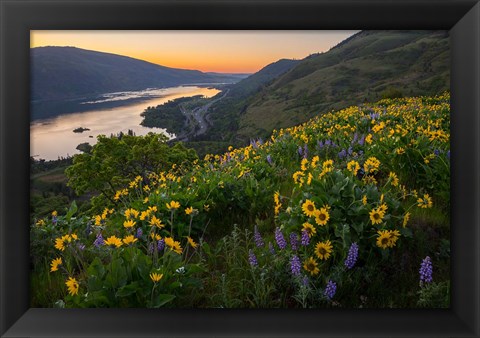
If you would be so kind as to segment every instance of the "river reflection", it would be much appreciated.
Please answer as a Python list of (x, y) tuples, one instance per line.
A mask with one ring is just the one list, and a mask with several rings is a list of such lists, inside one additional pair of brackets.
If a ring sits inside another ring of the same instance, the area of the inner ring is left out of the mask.
[[(92, 145), (96, 143), (96, 136), (101, 134), (105, 135), (116, 134), (122, 131), (126, 134), (130, 128), (137, 135), (145, 135), (149, 132), (164, 133), (173, 138), (163, 128), (148, 128), (140, 125), (143, 118), (139, 115), (149, 106), (156, 106), (177, 98), (201, 95), (212, 97), (220, 91), (216, 89), (191, 86), (183, 86), (161, 89), (162, 97), (150, 98), (142, 101), (111, 108), (98, 109), (84, 112), (65, 114), (54, 118), (32, 121), (30, 128), (30, 154), (37, 159), (55, 160), (60, 157), (71, 156), (81, 152), (75, 149), (81, 143), (87, 142)], [(80, 133), (74, 133), (73, 130), (80, 127), (91, 129)]]

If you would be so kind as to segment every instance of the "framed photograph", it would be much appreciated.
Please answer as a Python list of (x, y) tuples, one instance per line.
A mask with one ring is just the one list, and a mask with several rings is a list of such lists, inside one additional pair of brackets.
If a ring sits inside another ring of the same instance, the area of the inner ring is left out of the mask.
[(480, 337), (479, 243), (480, 11), (479, 2), (438, 0), (413, 2), (319, 1), (36, 1), (1, 0), (1, 61), (0, 336), (5, 337), (62, 337), (105, 336), (172, 337), (351, 336)]

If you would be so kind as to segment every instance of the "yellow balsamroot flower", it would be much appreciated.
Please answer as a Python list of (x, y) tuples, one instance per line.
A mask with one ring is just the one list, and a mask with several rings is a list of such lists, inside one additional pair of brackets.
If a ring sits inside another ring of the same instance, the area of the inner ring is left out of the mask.
[(56, 210), (55, 210), (53, 211), (52, 211), (51, 215), (53, 216), (57, 216), (58, 214)]
[[(378, 210), (383, 212), (385, 213), (388, 209), (388, 205), (387, 207), (386, 203), (382, 203), (378, 208)], [(383, 201), (383, 198), (382, 199), (381, 197), (381, 201)], [(382, 193), (382, 198), (383, 196), (383, 195)]]
[(153, 241), (155, 239), (157, 241), (161, 240), (161, 236), (158, 234), (151, 233), (150, 235)]
[(373, 143), (372, 142), (372, 138), (373, 138), (372, 134), (368, 134), (365, 138), (365, 142), (369, 144)]
[(316, 168), (317, 166), (317, 164), (319, 161), (320, 160), (318, 155), (317, 155), (313, 157), (310, 165), (312, 168)]
[(144, 192), (149, 192), (150, 191), (150, 187), (147, 185), (146, 184), (143, 188)]
[(155, 283), (159, 282), (163, 277), (163, 274), (153, 273), (152, 273), (148, 276), (150, 276), (151, 280)]
[(302, 171), (298, 171), (296, 172), (292, 175), (292, 176), (294, 180), (295, 183), (303, 183), (303, 181), (304, 173)]
[(371, 175), (367, 175), (363, 177), (362, 180), (366, 185), (371, 184), (376, 185), (377, 183), (376, 179), (372, 176)]
[(399, 181), (398, 177), (394, 172), (390, 172), (389, 175), (389, 179), (392, 181), (390, 181), (392, 185), (393, 186), (397, 187), (399, 185)]
[(169, 203), (166, 203), (166, 206), (168, 210), (174, 210), (179, 208), (180, 207), (180, 203), (173, 200)]
[(282, 204), (280, 202), (280, 200), (279, 195), (280, 197), (280, 195), (278, 191), (274, 193), (274, 201), (276, 205)]
[(377, 237), (376, 244), (379, 247), (383, 249), (385, 249), (389, 247), (390, 239), (390, 232), (387, 230), (380, 230), (376, 232), (380, 235)]
[(301, 169), (302, 171), (306, 171), (308, 168), (308, 161), (309, 163), (308, 159), (304, 158), (303, 158), (301, 162)]
[(122, 240), (113, 235), (113, 236), (108, 237), (104, 242), (104, 245), (110, 246), (114, 246), (118, 248), (122, 246)]
[(423, 198), (418, 198), (417, 202), (418, 207), (423, 208), (431, 208), (433, 204), (432, 201), (432, 200), (428, 194), (424, 194)]
[(401, 155), (405, 153), (405, 149), (403, 147), (399, 147), (401, 148), (396, 149), (396, 153), (397, 155)]
[(307, 217), (311, 217), (315, 215), (316, 208), (314, 202), (308, 199), (302, 204), (302, 209), (303, 211)]
[(316, 228), (311, 224), (307, 222), (306, 222), (301, 226), (303, 226), (302, 231), (306, 231), (309, 237), (312, 237), (315, 233), (316, 235)]
[(310, 173), (308, 173), (307, 180), (307, 185), (311, 185), (312, 179), (313, 179), (313, 175)]
[(157, 216), (152, 216), (152, 217), (149, 222), (150, 226), (155, 226), (159, 228), (162, 228), (166, 225), (162, 224), (161, 220), (156, 217)]
[(364, 206), (365, 205), (367, 204), (367, 197), (365, 194), (362, 198), (362, 202)]
[(139, 219), (143, 221), (144, 220), (148, 217), (149, 217), (150, 213), (150, 211), (148, 210), (144, 211), (142, 211), (140, 215)]
[(209, 205), (205, 205), (203, 206), (205, 211), (208, 212), (210, 210), (210, 206)]
[(57, 258), (52, 260), (51, 265), (50, 273), (51, 272), (58, 271), (58, 266), (62, 264), (62, 258), (60, 257)]
[(328, 208), (323, 207), (319, 209), (314, 211), (315, 221), (317, 224), (322, 226), (326, 225), (330, 217), (329, 215)]
[(353, 160), (347, 164), (347, 170), (351, 172), (354, 176), (357, 175), (358, 170), (360, 170), (360, 166), (359, 163)]
[(379, 224), (383, 222), (383, 219), (385, 215), (385, 211), (379, 207), (371, 210), (369, 214), (372, 224)]
[(69, 277), (67, 281), (65, 283), (67, 287), (69, 292), (71, 296), (78, 294), (79, 286), (79, 284), (75, 278), (71, 277)]
[(179, 242), (178, 241), (174, 241), (174, 239), (170, 237), (166, 237), (168, 238), (165, 238), (165, 244), (173, 251), (179, 254), (181, 254), (183, 250)]
[(316, 245), (315, 249), (315, 253), (318, 258), (322, 260), (326, 260), (329, 258), (333, 248), (331, 242), (328, 240), (324, 242), (318, 242)]
[(37, 224), (35, 225), (39, 226), (43, 226), (47, 223), (42, 219), (41, 219), (35, 223)]
[(322, 167), (323, 172), (327, 173), (332, 171), (333, 169), (333, 160), (328, 160), (323, 162)]
[(130, 219), (125, 221), (124, 220), (123, 226), (126, 228), (131, 228), (137, 223)]
[(189, 245), (193, 248), (195, 249), (198, 245), (190, 236), (187, 236), (187, 240)]
[(55, 241), (55, 245), (54, 247), (59, 250), (62, 251), (66, 250), (65, 249), (65, 242), (63, 238), (63, 237), (61, 238), (56, 238)]
[(364, 170), (366, 174), (373, 173), (379, 170), (380, 162), (376, 157), (370, 157), (365, 161), (364, 166)]
[(133, 236), (134, 235), (130, 235), (123, 238), (123, 243), (127, 245), (130, 245), (136, 242), (138, 239)]
[(137, 218), (139, 215), (139, 211), (136, 210), (132, 208), (125, 210), (124, 214), (127, 219), (133, 218)]
[(406, 226), (410, 218), (410, 212), (408, 212), (404, 215), (403, 220), (403, 227), (407, 227)]
[(304, 261), (303, 268), (313, 276), (318, 274), (319, 272), (318, 264), (314, 258), (312, 257), (310, 257)]
[(149, 199), (148, 197), (145, 197), (143, 201), (144, 204), (148, 203)]
[(389, 247), (394, 247), (396, 243), (396, 242), (400, 236), (400, 234), (398, 230), (393, 230), (391, 231), (390, 232), (390, 236), (388, 244)]
[(400, 234), (398, 230), (381, 230), (376, 232), (379, 235), (376, 242), (377, 246), (383, 249), (390, 248), (395, 246), (396, 242), (400, 236)]
[(186, 208), (185, 211), (186, 215), (188, 215), (192, 214), (194, 210), (193, 207), (188, 207), (190, 208)]

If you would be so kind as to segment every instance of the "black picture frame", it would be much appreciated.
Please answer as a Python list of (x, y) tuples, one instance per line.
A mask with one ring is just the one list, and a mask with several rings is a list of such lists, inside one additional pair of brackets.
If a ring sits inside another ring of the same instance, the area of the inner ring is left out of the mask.
[[(342, 336), (397, 337), (480, 337), (480, 269), (480, 205), (479, 201), (480, 185), (480, 3), (472, 0), (391, 1), (363, 0), (316, 1), (312, 0), (211, 1), (146, 1), (0, 0), (1, 47), (0, 182), (0, 264), (0, 336), (5, 337), (222, 337), (308, 337)], [(450, 310), (398, 310), (392, 309), (370, 310), (235, 310), (220, 309), (198, 310), (175, 309), (161, 310), (133, 309), (39, 309), (29, 308), (29, 129), (29, 36), (32, 29), (280, 29), (446, 29), (450, 31), (452, 52), (451, 93), (451, 149), (452, 300)]]

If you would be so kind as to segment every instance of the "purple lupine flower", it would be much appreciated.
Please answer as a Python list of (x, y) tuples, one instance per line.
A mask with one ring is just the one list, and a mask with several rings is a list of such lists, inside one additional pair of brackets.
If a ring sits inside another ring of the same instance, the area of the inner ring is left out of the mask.
[(277, 244), (281, 250), (285, 249), (287, 245), (287, 243), (280, 229), (280, 228), (277, 227), (275, 230), (275, 239), (277, 243)]
[(334, 296), (335, 295), (337, 286), (336, 283), (330, 280), (329, 281), (327, 284), (324, 292), (324, 296), (329, 300), (331, 300)]
[(250, 248), (249, 253), (249, 262), (252, 267), (258, 266), (258, 262), (256, 257), (253, 251)]
[(303, 154), (303, 158), (308, 158), (308, 145), (306, 144), (304, 145)]
[(94, 246), (98, 248), (99, 247), (103, 245), (104, 244), (104, 240), (102, 235), (103, 234), (99, 233), (96, 238), (93, 244), (94, 244)]
[(165, 241), (162, 237), (162, 239), (158, 240), (157, 245), (157, 250), (160, 252), (164, 250), (165, 246)]
[(431, 257), (427, 256), (422, 261), (421, 266), (419, 270), (420, 276), (420, 285), (423, 285), (423, 283), (431, 283), (433, 279), (432, 276), (433, 269), (431, 261)]
[(345, 149), (342, 149), (338, 154), (339, 159), (344, 159), (347, 155), (347, 153)]
[(271, 166), (273, 163), (270, 153), (269, 156), (268, 154), (266, 158), (267, 160), (267, 161)]
[(302, 284), (304, 287), (308, 287), (309, 285), (309, 278), (306, 276), (304, 276), (302, 280)]
[(328, 147), (332, 145), (332, 141), (329, 139), (325, 141), (325, 146), (326, 146)]
[(52, 217), (52, 222), (55, 226), (57, 223), (58, 219), (56, 215), (55, 215), (53, 216)]
[(258, 230), (257, 225), (255, 225), (254, 230), (254, 240), (257, 247), (262, 247), (264, 246), (264, 242), (261, 236), (261, 235)]
[(293, 251), (297, 251), (298, 249), (298, 235), (295, 233), (291, 233), (290, 236), (290, 244)]
[(152, 241), (149, 245), (148, 250), (149, 254), (154, 254), (152, 253), (156, 250), (157, 246), (156, 247)]
[(358, 134), (359, 133), (355, 132), (353, 138), (351, 142), (352, 146), (358, 139)]
[(138, 228), (136, 232), (136, 236), (134, 237), (138, 238), (141, 238), (143, 234), (143, 230), (140, 228)]
[(304, 246), (308, 246), (310, 242), (310, 238), (307, 231), (306, 230), (302, 230), (301, 235), (301, 244)]
[(356, 262), (357, 261), (359, 248), (357, 243), (354, 242), (350, 247), (347, 258), (346, 259), (344, 263), (347, 269), (352, 269)]
[(324, 147), (323, 141), (321, 140), (319, 141), (317, 141), (317, 149), (320, 150)]
[(440, 154), (440, 150), (436, 149), (434, 151), (434, 155), (437, 156), (441, 155)]
[(296, 276), (300, 275), (301, 271), (301, 263), (299, 257), (296, 255), (294, 255), (290, 260), (290, 266), (292, 275)]
[(365, 141), (365, 135), (361, 135), (363, 136), (358, 140), (358, 144), (361, 146), (363, 146)]
[(269, 250), (272, 255), (275, 255), (275, 250), (273, 245), (272, 242), (269, 242)]
[(85, 245), (81, 243), (77, 243), (77, 248), (81, 251), (83, 251), (84, 250), (86, 246)]
[(298, 153), (301, 157), (303, 154), (303, 148), (300, 146), (299, 145), (297, 152), (298, 150)]
[(347, 151), (347, 153), (350, 157), (353, 153), (353, 148), (350, 146)]
[(448, 150), (447, 152), (447, 156), (446, 154), (448, 160), (450, 160), (450, 150)]

